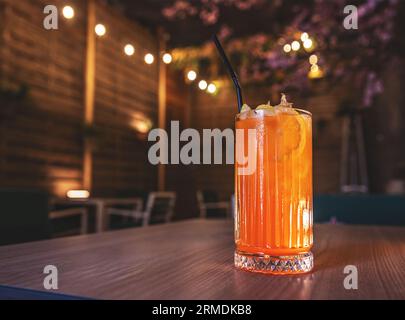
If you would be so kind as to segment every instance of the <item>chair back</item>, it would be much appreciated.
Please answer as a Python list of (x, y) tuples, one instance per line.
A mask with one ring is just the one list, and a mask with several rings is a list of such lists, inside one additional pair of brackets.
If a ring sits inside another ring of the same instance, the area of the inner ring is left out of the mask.
[(219, 201), (219, 197), (216, 191), (210, 190), (198, 190), (196, 195), (200, 214), (200, 218), (222, 218), (229, 217), (229, 209), (230, 203), (227, 201)]
[(144, 218), (143, 224), (146, 225), (160, 223), (166, 223), (171, 221), (173, 215), (173, 211), (175, 203), (176, 195), (174, 192), (151, 192), (148, 197)]
[(51, 226), (48, 217), (48, 196), (45, 192), (30, 190), (6, 189), (0, 189), (0, 245), (2, 245), (46, 239), (51, 237)]
[(215, 191), (207, 190), (198, 190), (196, 194), (200, 215), (201, 218), (206, 218), (207, 216), (208, 211), (206, 205), (208, 203), (214, 203), (218, 202), (218, 196), (216, 192)]

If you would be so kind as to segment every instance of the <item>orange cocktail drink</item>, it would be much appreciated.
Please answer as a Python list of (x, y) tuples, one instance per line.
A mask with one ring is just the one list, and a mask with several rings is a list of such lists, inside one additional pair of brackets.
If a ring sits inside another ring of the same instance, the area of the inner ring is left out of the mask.
[[(237, 115), (236, 124), (235, 197), (236, 201), (235, 226), (235, 238), (236, 244), (235, 265), (239, 268), (251, 271), (276, 274), (291, 274), (309, 272), (313, 266), (313, 257), (310, 251), (313, 243), (312, 219), (312, 136), (311, 113), (293, 108), (283, 98), (282, 103), (275, 107), (263, 105), (254, 110), (247, 108)], [(247, 164), (237, 160), (253, 150), (255, 154), (249, 158), (250, 169), (246, 170)]]

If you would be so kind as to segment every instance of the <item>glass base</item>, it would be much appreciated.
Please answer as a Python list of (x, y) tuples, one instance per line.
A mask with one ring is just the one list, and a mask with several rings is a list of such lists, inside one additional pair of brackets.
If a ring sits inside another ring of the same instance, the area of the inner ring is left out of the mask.
[(310, 252), (302, 254), (287, 256), (276, 256), (260, 254), (253, 254), (235, 251), (234, 259), (235, 265), (237, 268), (248, 271), (270, 274), (278, 274), (282, 275), (295, 274), (300, 274), (310, 272), (313, 268), (313, 254)]

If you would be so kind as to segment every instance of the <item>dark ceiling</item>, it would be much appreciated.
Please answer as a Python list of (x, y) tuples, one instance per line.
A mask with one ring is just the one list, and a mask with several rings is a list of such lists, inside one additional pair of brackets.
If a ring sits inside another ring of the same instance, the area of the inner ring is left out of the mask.
[[(159, 26), (163, 27), (170, 36), (168, 45), (171, 47), (180, 47), (194, 45), (199, 45), (208, 40), (212, 34), (219, 31), (222, 25), (228, 25), (233, 31), (232, 36), (242, 37), (246, 35), (262, 32), (272, 34), (276, 36), (282, 31), (278, 29), (277, 21), (283, 21), (282, 25), (286, 25), (284, 19), (290, 19), (293, 15), (294, 7), (294, 3), (301, 3), (306, 2), (310, 5), (314, 1), (306, 0), (293, 0), (281, 2), (282, 6), (275, 10), (275, 3), (278, 1), (265, 1), (265, 5), (246, 11), (241, 11), (229, 6), (220, 8), (220, 16), (219, 20), (215, 25), (207, 26), (197, 17), (191, 17), (183, 19), (178, 19), (174, 21), (168, 21), (161, 13), (163, 8), (173, 3), (173, 0), (109, 0), (109, 3), (117, 8), (121, 11), (128, 17), (135, 20), (152, 29), (156, 29)], [(199, 3), (202, 1), (196, 0), (189, 1), (195, 3)]]

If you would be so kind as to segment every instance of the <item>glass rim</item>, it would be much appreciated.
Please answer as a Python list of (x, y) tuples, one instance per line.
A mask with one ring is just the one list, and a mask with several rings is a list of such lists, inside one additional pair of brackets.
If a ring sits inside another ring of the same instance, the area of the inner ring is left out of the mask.
[[(292, 107), (291, 108), (296, 111), (300, 114), (304, 114), (310, 116), (312, 119), (312, 113), (309, 111), (304, 109)], [(239, 119), (239, 118), (242, 113), (237, 113), (235, 117), (235, 119)], [(259, 112), (264, 111), (266, 111), (262, 109), (260, 110), (251, 109), (251, 111)]]

